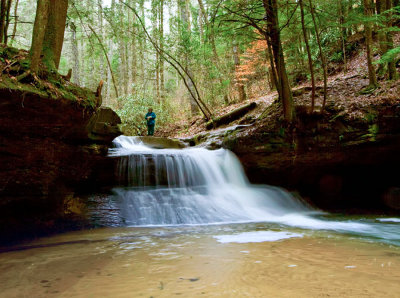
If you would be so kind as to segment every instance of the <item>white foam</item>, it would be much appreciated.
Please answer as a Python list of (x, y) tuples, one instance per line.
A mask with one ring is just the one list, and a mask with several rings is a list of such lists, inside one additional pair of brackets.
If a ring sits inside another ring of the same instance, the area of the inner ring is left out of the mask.
[(377, 221), (383, 222), (387, 222), (400, 223), (400, 218), (376, 218)]
[(223, 235), (213, 236), (218, 242), (223, 243), (240, 243), (261, 242), (270, 242), (277, 241), (285, 239), (294, 238), (299, 238), (303, 237), (303, 234), (294, 233), (286, 232), (262, 231), (255, 232), (247, 232), (238, 234), (228, 235)]

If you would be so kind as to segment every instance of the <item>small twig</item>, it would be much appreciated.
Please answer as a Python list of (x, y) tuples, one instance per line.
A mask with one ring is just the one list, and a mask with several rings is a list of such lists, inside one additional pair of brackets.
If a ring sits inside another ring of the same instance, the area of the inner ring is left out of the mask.
[(101, 95), (102, 90), (104, 82), (102, 79), (99, 83), (99, 84), (96, 91), (96, 97), (100, 97)]
[(27, 71), (17, 77), (17, 81), (19, 82), (21, 81), (30, 75), (31, 75), (31, 74), (30, 70)]
[(17, 63), (19, 62), (17, 61), (12, 62), (14, 63), (8, 64), (6, 65), (1, 72), (2, 74), (6, 69), (11, 67)]

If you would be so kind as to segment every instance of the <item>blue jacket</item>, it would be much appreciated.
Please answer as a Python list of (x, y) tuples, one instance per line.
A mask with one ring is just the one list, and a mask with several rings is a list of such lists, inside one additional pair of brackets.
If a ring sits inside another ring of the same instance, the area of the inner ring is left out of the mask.
[[(149, 113), (147, 113), (145, 117), (145, 118), (147, 121), (147, 125), (155, 125), (155, 122), (156, 114), (153, 112)], [(152, 118), (148, 119), (146, 118), (150, 116), (150, 117)]]

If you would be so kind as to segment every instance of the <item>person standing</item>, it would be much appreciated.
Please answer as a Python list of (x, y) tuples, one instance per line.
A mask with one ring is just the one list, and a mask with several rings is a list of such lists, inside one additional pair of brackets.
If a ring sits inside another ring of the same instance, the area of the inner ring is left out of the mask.
[(149, 108), (147, 114), (145, 116), (146, 122), (147, 120), (148, 132), (148, 136), (153, 136), (154, 134), (154, 130), (155, 124), (156, 114), (154, 113), (152, 108)]

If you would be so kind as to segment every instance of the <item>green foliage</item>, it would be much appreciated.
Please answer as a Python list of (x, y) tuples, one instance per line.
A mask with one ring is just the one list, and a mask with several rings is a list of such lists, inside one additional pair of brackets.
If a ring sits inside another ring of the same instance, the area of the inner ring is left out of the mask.
[(377, 64), (385, 64), (390, 62), (395, 61), (400, 57), (400, 47), (397, 47), (388, 51), (383, 55), (382, 55), (380, 59), (375, 62)]
[(162, 102), (158, 103), (154, 102), (151, 96), (145, 96), (144, 94), (138, 95), (131, 95), (118, 98), (118, 105), (122, 106), (122, 108), (113, 107), (121, 118), (122, 122), (121, 128), (124, 133), (128, 135), (147, 135), (147, 126), (146, 121), (144, 118), (150, 106), (157, 115), (156, 122), (156, 135), (157, 133), (157, 129), (168, 124), (173, 123), (180, 120), (186, 116), (187, 111), (183, 110), (179, 105), (173, 104), (168, 100), (163, 103)]
[[(66, 74), (69, 69), (73, 69), (72, 81), (94, 90), (101, 80), (105, 81), (103, 91), (103, 104), (117, 109), (122, 118), (125, 128), (136, 133), (145, 131), (143, 116), (150, 104), (158, 113), (157, 125), (162, 125), (176, 121), (177, 117), (189, 117), (189, 97), (182, 80), (174, 69), (164, 61), (164, 91), (162, 104), (155, 104), (159, 99), (160, 87), (157, 83), (156, 73), (161, 63), (160, 56), (146, 37), (143, 29), (131, 10), (116, 0), (107, 8), (97, 0), (70, 0), (63, 53), (60, 64), (60, 72)], [(181, 0), (175, 1), (165, 0), (161, 8), (161, 0), (124, 0), (136, 9), (156, 44), (162, 47), (178, 62), (193, 73), (194, 80), (204, 101), (214, 109), (225, 104), (226, 95), (232, 97), (232, 92), (235, 88), (235, 68), (233, 54), (233, 43), (237, 44), (242, 54), (252, 47), (252, 42), (266, 38), (258, 32), (266, 29), (265, 10), (262, 1), (234, 0), (202, 0), (206, 16), (202, 15), (198, 1)], [(321, 38), (322, 48), (329, 62), (339, 63), (355, 49), (361, 41), (352, 42), (350, 38), (362, 34), (362, 26), (367, 22), (371, 23), (378, 34), (396, 33), (400, 28), (387, 25), (389, 20), (398, 21), (400, 7), (366, 18), (361, 0), (312, 0), (315, 10), (318, 29)], [(310, 77), (307, 56), (304, 43), (298, 1), (278, 0), (279, 23), (283, 49), (289, 78), (296, 82)], [(12, 42), (15, 47), (29, 49), (35, 10), (32, 1), (20, 0), (18, 12), (19, 20), (16, 39)], [(305, 25), (309, 40), (312, 58), (317, 79), (322, 77), (322, 65), (308, 1), (305, 1)], [(255, 66), (246, 87), (250, 89), (252, 82), (266, 80), (266, 62)], [(386, 64), (399, 58), (400, 48), (396, 47), (383, 54), (376, 63)], [(251, 55), (258, 55), (260, 61), (268, 61), (265, 50)], [(164, 35), (161, 37), (160, 22), (161, 9), (164, 17)], [(182, 14), (186, 9), (189, 20), (185, 21)], [(243, 54), (240, 58), (243, 65), (247, 57)], [(100, 37), (96, 38), (88, 23)], [(115, 76), (115, 88), (111, 73)], [(372, 88), (362, 92), (373, 92)], [(109, 68), (106, 57), (111, 62)], [(116, 97), (116, 88), (120, 96)]]

